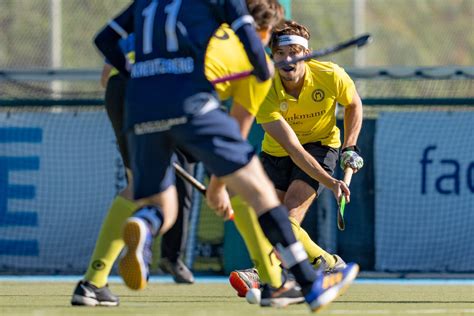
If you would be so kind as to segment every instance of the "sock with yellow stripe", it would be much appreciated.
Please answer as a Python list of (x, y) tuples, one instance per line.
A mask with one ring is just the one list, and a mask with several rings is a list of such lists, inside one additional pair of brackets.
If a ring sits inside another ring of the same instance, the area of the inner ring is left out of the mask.
[(309, 260), (315, 268), (319, 268), (320, 262), (318, 259), (322, 258), (325, 260), (329, 267), (334, 267), (336, 261), (334, 257), (330, 254), (317, 245), (310, 237), (306, 231), (301, 227), (298, 221), (294, 218), (290, 217), (291, 225), (296, 238), (298, 240), (302, 243), (304, 248), (308, 255)]
[(109, 275), (115, 260), (124, 246), (124, 243), (122, 237), (122, 230), (125, 220), (132, 215), (137, 208), (137, 205), (133, 202), (118, 195), (114, 200), (109, 210), (107, 215), (102, 224), (100, 232), (96, 243), (95, 248), (86, 273), (83, 278), (99, 288), (105, 286)]
[(242, 200), (239, 196), (236, 196), (231, 199), (232, 207), (234, 211), (234, 222), (245, 243), (256, 269), (258, 270), (259, 276), (262, 282), (276, 288), (280, 287), (282, 283), (282, 273), (279, 261), (274, 254), (273, 247), (265, 236), (261, 228), (256, 214), (252, 208)]

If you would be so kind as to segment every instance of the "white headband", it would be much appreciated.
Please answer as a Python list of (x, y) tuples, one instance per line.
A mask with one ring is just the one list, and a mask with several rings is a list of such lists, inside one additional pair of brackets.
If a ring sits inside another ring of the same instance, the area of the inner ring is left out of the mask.
[(286, 46), (294, 44), (297, 44), (302, 46), (306, 49), (308, 49), (308, 41), (306, 38), (296, 35), (283, 35), (278, 37), (277, 42), (278, 42), (278, 46)]

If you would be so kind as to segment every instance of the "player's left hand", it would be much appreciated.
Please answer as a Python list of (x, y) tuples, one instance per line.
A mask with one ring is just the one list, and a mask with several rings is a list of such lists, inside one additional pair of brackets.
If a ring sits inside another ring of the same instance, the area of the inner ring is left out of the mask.
[(359, 152), (355, 150), (345, 150), (344, 148), (341, 154), (340, 165), (341, 169), (345, 170), (348, 167), (353, 168), (354, 172), (355, 173), (364, 166), (364, 161)]

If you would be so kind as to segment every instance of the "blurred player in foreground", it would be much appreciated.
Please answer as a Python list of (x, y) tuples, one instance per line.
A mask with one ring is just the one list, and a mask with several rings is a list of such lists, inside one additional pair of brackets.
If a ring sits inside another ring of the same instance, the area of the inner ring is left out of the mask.
[[(124, 245), (121, 234), (124, 221), (136, 210), (137, 206), (133, 201), (132, 187), (133, 183), (125, 135), (123, 131), (123, 124), (126, 84), (128, 79), (119, 73), (107, 60), (103, 68), (100, 81), (105, 90), (105, 108), (112, 125), (127, 176), (127, 185), (117, 196), (113, 201), (103, 222), (96, 244), (95, 248), (83, 280), (79, 281), (74, 291), (71, 301), (71, 305), (102, 306), (119, 306), (119, 298), (111, 292), (107, 285), (107, 280), (116, 259)], [(161, 258), (158, 266), (165, 272), (171, 274), (176, 283), (192, 284), (194, 280), (193, 274), (183, 262), (180, 257), (185, 245), (187, 233), (187, 224), (191, 207), (192, 185), (177, 177), (176, 184), (179, 193), (178, 200), (179, 210), (176, 223), (167, 233), (162, 236), (161, 247)], [(134, 45), (135, 41), (134, 34), (130, 34), (129, 36), (120, 40), (120, 48), (131, 65), (134, 61)], [(186, 158), (181, 155), (177, 154), (177, 159), (182, 167), (189, 173), (193, 173), (193, 165), (186, 163)]]
[[(315, 311), (334, 300), (356, 277), (359, 266), (350, 263), (343, 271), (327, 276), (315, 272), (307, 260), (307, 256), (300, 243), (296, 241), (287, 216), (288, 210), (280, 203), (271, 183), (265, 174), (250, 145), (242, 139), (237, 123), (219, 110), (219, 104), (213, 93), (213, 88), (204, 75), (204, 60), (205, 50), (210, 38), (222, 23), (228, 23), (242, 42), (253, 66), (255, 75), (261, 82), (272, 76), (273, 68), (266, 61), (262, 45), (256, 34), (244, 2), (236, 0), (222, 1), (171, 0), (157, 1), (137, 0), (102, 30), (95, 39), (96, 45), (118, 70), (131, 77), (126, 94), (126, 126), (129, 130), (128, 139), (134, 183), (134, 196), (140, 206), (136, 213), (127, 220), (124, 228), (125, 254), (119, 264), (120, 273), (128, 286), (133, 289), (143, 289), (147, 283), (153, 237), (168, 230), (175, 221), (177, 211), (176, 190), (173, 184), (174, 173), (171, 163), (174, 149), (179, 148), (204, 163), (205, 167), (214, 175), (214, 189), (221, 202), (215, 209), (224, 217), (230, 216), (231, 208), (225, 187), (242, 196), (257, 212), (262, 229), (269, 240), (278, 250), (283, 262), (295, 276), (311, 309)], [(136, 35), (136, 63), (128, 71), (126, 61), (117, 44), (121, 36), (134, 31)], [(322, 179), (338, 198), (344, 193), (349, 199), (349, 190), (343, 182), (335, 180), (326, 174), (320, 174)]]
[[(127, 78), (118, 73), (107, 61), (102, 69), (101, 84), (106, 88), (105, 99), (106, 109), (113, 127), (129, 180), (126, 188), (115, 198), (104, 222), (91, 260), (83, 280), (77, 284), (71, 301), (73, 305), (83, 305), (94, 306), (98, 305), (115, 306), (119, 304), (119, 299), (107, 287), (107, 280), (114, 262), (123, 248), (124, 244), (121, 236), (122, 226), (126, 218), (132, 215), (137, 206), (132, 200), (132, 181), (125, 136), (122, 131), (123, 113)], [(159, 268), (171, 273), (177, 283), (194, 283), (192, 272), (177, 257), (182, 246), (182, 239), (185, 239), (186, 219), (190, 208), (192, 185), (176, 177), (179, 204), (178, 222), (162, 237), (162, 257)], [(261, 83), (251, 76), (244, 79), (218, 84), (216, 89), (221, 100), (233, 99), (231, 114), (238, 121), (242, 135), (246, 139), (259, 106), (264, 99), (271, 85), (271, 79)], [(225, 24), (219, 28), (211, 39), (206, 55), (206, 76), (211, 80), (235, 73), (250, 69), (251, 65), (238, 38), (229, 26)], [(247, 0), (250, 13), (254, 18), (262, 44), (266, 46), (270, 39), (272, 28), (282, 20), (283, 10), (276, 0)], [(134, 61), (134, 35), (132, 34), (126, 38), (120, 40), (120, 47), (131, 65)], [(187, 163), (182, 155), (178, 155), (179, 162), (191, 175), (194, 168), (192, 163)], [(95, 293), (95, 297), (86, 294), (86, 290)]]
[[(102, 86), (106, 87), (105, 96), (105, 107), (109, 118), (112, 124), (127, 175), (128, 182), (126, 187), (113, 201), (103, 225), (88, 270), (84, 279), (93, 285), (100, 288), (105, 285), (113, 263), (123, 247), (123, 242), (115, 240), (121, 237), (121, 229), (124, 220), (130, 216), (137, 207), (132, 201), (133, 197), (132, 192), (133, 182), (128, 155), (128, 149), (126, 143), (126, 136), (123, 131), (123, 127), (125, 100), (125, 94), (127, 79), (107, 62), (103, 68), (101, 79)], [(162, 236), (161, 245), (161, 258), (159, 262), (159, 267), (163, 272), (171, 274), (176, 283), (191, 284), (195, 281), (192, 273), (182, 260), (181, 255), (186, 246), (188, 220), (191, 208), (192, 190), (192, 185), (178, 177), (176, 181), (176, 186), (179, 193), (178, 198), (179, 209), (176, 223), (168, 232)], [(133, 33), (126, 38), (120, 40), (122, 50), (131, 65), (134, 61), (134, 50), (135, 38)], [(194, 165), (188, 163), (185, 157), (177, 151), (177, 162), (189, 173), (194, 174)], [(102, 267), (98, 271), (96, 267)]]

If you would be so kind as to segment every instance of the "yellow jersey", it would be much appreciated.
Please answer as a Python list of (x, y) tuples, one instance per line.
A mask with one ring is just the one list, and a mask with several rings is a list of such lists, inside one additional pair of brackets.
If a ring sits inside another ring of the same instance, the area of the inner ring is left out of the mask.
[[(341, 147), (340, 131), (336, 124), (336, 103), (346, 106), (351, 103), (355, 92), (355, 84), (342, 67), (333, 63), (311, 60), (305, 63), (306, 69), (303, 86), (298, 99), (286, 93), (277, 71), (272, 86), (257, 115), (257, 123), (262, 124), (278, 120), (282, 118), (289, 124), (297, 136), (301, 144), (305, 144), (319, 141), (324, 145), (336, 148)], [(279, 157), (288, 156), (287, 152), (269, 135), (265, 133), (262, 145), (262, 150), (271, 155)]]
[[(247, 56), (243, 46), (238, 37), (227, 24), (223, 24), (216, 32), (209, 42), (206, 53), (205, 66), (205, 75), (209, 81), (240, 72), (251, 70), (252, 66)], [(251, 114), (255, 116), (259, 108), (271, 86), (271, 81), (270, 79), (262, 83), (258, 82), (254, 76), (250, 76), (239, 80), (228, 81), (214, 86), (221, 100), (226, 100), (232, 97), (234, 101), (240, 104)]]

